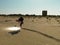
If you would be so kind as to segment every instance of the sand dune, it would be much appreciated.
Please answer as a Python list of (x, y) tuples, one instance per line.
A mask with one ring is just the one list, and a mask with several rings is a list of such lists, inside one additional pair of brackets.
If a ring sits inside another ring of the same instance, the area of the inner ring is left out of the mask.
[(19, 18), (14, 16), (15, 17), (5, 17), (1, 16), (0, 19), (0, 45), (60, 45), (60, 18), (53, 18), (49, 17), (48, 19), (45, 17), (24, 17), (24, 21), (23, 28), (22, 27), (21, 32), (17, 33), (19, 34), (12, 35), (8, 33), (10, 31), (6, 31), (5, 28), (7, 27), (16, 26), (14, 25), (19, 26), (19, 25), (15, 20)]

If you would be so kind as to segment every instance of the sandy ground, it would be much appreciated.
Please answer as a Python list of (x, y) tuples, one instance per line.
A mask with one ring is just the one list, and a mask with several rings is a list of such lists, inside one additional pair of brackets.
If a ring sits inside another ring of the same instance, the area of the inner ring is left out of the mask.
[(19, 27), (19, 22), (18, 24), (15, 20), (19, 18), (17, 17), (6, 17), (0, 16), (0, 45), (60, 45), (60, 18), (56, 18), (58, 17), (54, 18), (48, 17), (50, 18), (42, 17), (24, 17), (24, 21), (23, 28), (22, 27), (21, 32), (17, 33), (19, 34), (12, 35), (8, 33), (10, 31), (8, 31), (4, 28), (15, 26), (15, 25)]

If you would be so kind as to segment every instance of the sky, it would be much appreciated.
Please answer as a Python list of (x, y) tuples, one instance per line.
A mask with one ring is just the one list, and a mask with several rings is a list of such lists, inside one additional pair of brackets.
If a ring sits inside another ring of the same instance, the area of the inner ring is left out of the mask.
[(60, 7), (59, 3), (60, 5), (60, 0), (0, 0), (0, 14), (31, 14), (42, 15), (42, 11), (45, 10), (47, 10), (49, 16), (50, 15), (60, 15)]

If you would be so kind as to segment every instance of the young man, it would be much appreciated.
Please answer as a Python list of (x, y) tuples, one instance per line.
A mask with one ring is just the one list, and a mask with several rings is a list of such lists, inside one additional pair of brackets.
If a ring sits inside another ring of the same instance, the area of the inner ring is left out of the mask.
[(22, 27), (22, 26), (24, 19), (25, 18), (21, 17), (16, 21), (20, 23), (20, 27)]

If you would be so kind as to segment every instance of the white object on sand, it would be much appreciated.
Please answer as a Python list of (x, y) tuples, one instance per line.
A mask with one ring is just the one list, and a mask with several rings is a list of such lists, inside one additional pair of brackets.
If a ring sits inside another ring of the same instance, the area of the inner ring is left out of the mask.
[(21, 30), (21, 28), (19, 27), (7, 27), (6, 30), (10, 31), (14, 31)]

